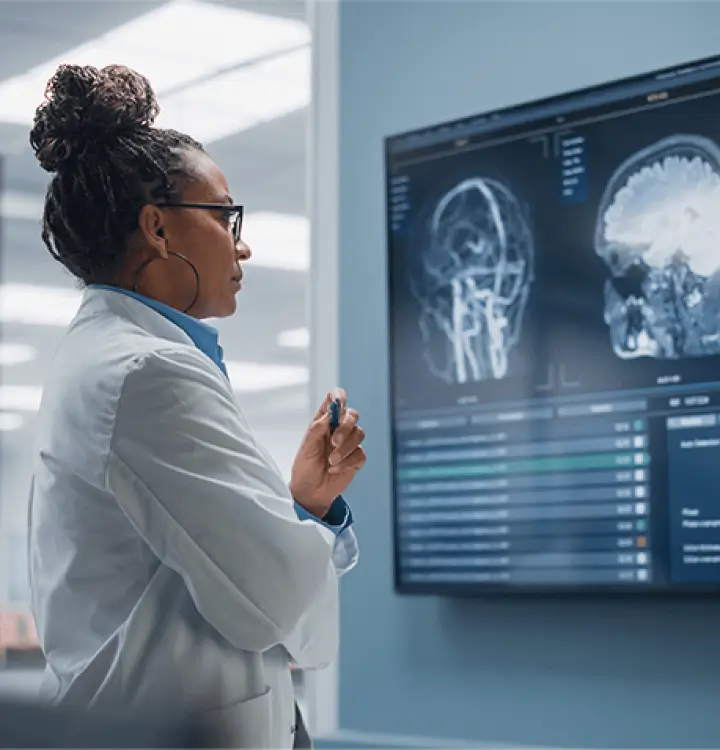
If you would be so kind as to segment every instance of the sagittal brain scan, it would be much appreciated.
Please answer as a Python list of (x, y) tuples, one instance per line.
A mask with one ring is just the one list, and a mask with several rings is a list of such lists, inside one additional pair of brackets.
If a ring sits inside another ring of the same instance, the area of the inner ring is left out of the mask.
[(595, 250), (608, 266), (611, 276), (605, 286), (605, 318), (615, 354), (624, 359), (643, 357), (670, 359), (720, 354), (720, 168), (720, 147), (708, 138), (692, 135), (674, 135), (660, 140), (630, 157), (612, 175), (600, 205), (595, 236)]
[(427, 243), (419, 251), (411, 282), (412, 291), (419, 304), (419, 325), (424, 343), (424, 358), (432, 374), (448, 383), (462, 383), (504, 378), (508, 372), (509, 355), (520, 337), (523, 317), (533, 277), (534, 248), (531, 232), (519, 202), (506, 185), (492, 179), (476, 177), (461, 181), (440, 197), (429, 219)]

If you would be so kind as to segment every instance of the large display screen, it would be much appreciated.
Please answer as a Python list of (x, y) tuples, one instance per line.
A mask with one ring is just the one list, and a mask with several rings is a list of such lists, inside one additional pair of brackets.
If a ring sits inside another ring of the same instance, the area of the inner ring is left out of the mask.
[(495, 591), (694, 591), (720, 589), (720, 60), (704, 60), (568, 95), (391, 137), (385, 142), (388, 239), (396, 588), (404, 593), (467, 593)]

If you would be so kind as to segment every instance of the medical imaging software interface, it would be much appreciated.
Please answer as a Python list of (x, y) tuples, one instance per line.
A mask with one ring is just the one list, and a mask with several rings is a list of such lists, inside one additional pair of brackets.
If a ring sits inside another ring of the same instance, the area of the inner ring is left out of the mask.
[(386, 142), (396, 584), (402, 590), (580, 589), (697, 590), (720, 586), (720, 58), (390, 138)]

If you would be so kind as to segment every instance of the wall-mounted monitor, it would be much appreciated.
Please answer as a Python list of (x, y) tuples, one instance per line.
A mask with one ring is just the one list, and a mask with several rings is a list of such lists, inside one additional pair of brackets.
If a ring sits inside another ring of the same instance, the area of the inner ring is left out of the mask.
[(386, 168), (396, 588), (403, 593), (568, 592), (691, 592), (720, 590), (720, 61), (717, 57), (574, 93), (387, 138)]

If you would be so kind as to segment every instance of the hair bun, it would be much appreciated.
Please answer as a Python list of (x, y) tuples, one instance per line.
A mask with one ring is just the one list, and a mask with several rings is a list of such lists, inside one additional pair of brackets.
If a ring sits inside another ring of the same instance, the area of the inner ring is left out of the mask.
[(45, 92), (45, 101), (37, 108), (30, 136), (30, 143), (42, 168), (49, 172), (57, 172), (64, 163), (82, 156), (92, 147), (115, 140), (124, 133), (151, 127), (159, 111), (155, 95), (146, 77), (122, 65), (112, 65), (99, 69), (91, 66), (61, 65), (48, 83)]

